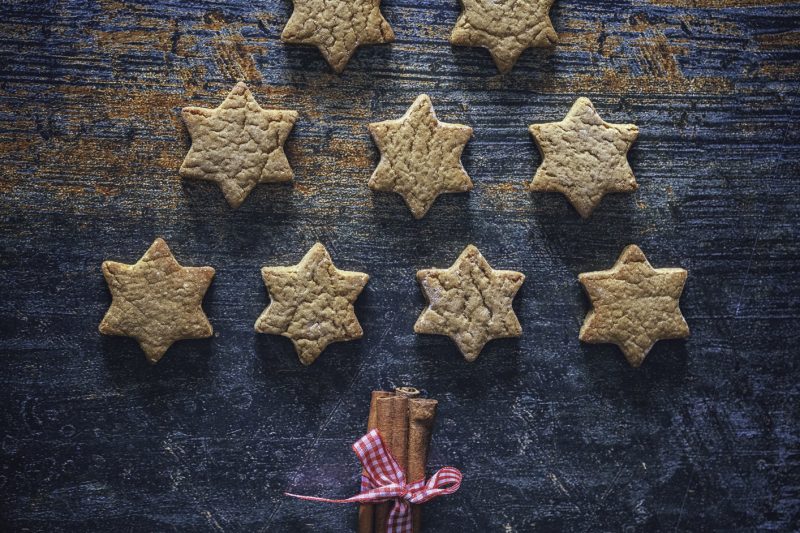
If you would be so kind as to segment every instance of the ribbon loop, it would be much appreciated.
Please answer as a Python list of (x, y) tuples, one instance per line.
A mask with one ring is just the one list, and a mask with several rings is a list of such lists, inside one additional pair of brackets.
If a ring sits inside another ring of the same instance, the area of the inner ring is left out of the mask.
[(364, 468), (365, 473), (362, 477), (360, 494), (344, 499), (332, 499), (284, 493), (288, 496), (310, 501), (333, 503), (376, 503), (390, 501), (396, 501), (388, 517), (388, 533), (412, 533), (411, 504), (420, 504), (437, 497), (454, 493), (459, 489), (462, 478), (461, 472), (454, 467), (445, 467), (439, 470), (426, 482), (424, 478), (412, 483), (407, 483), (402, 469), (384, 444), (378, 431), (374, 429), (354, 443), (352, 447)]

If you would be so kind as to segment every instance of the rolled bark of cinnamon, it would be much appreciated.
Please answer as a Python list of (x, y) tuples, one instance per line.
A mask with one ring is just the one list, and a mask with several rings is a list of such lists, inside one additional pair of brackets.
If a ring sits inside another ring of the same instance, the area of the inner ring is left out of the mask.
[[(409, 399), (401, 394), (376, 400), (377, 410), (376, 425), (389, 451), (406, 474), (408, 470), (408, 461)], [(374, 533), (387, 533), (388, 517), (394, 502), (384, 502), (376, 505), (374, 513)]]
[[(432, 433), (432, 429), (435, 419), (438, 401), (431, 399), (412, 398), (408, 401), (409, 419), (408, 444), (408, 457), (407, 482), (412, 483), (424, 478), (425, 473), (428, 449)], [(421, 505), (412, 505), (413, 533), (421, 533)]]
[[(373, 533), (374, 523), (374, 504), (361, 504), (359, 507), (358, 522), (358, 533)], [(368, 432), (377, 427), (377, 400), (380, 398), (385, 398), (393, 396), (393, 393), (384, 391), (372, 391), (367, 426)]]
[(420, 391), (414, 387), (406, 386), (401, 386), (403, 387), (398, 387), (394, 390), (397, 394), (401, 394), (406, 396), (409, 398), (415, 398), (420, 396)]

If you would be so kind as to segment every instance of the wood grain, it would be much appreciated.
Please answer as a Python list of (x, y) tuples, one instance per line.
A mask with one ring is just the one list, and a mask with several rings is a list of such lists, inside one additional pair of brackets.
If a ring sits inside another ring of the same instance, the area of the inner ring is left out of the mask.
[[(316, 49), (283, 45), (278, 37), (291, 9), (287, 0), (0, 1), (0, 529), (12, 531), (345, 531), (355, 527), (357, 507), (316, 504), (285, 499), (283, 490), (337, 497), (356, 492), (360, 471), (349, 445), (363, 432), (371, 390), (413, 383), (441, 402), (428, 467), (454, 465), (466, 473), (460, 492), (425, 505), (426, 531), (518, 531), (793, 530), (800, 519), (800, 374), (797, 353), (800, 310), (800, 172), (800, 2), (559, 0), (551, 15), (561, 43), (552, 51), (528, 50), (508, 76), (499, 76), (486, 50), (448, 45), (459, 3), (383, 0), (385, 16), (398, 35), (395, 44), (360, 49), (341, 76), (333, 75)], [(215, 107), (239, 79), (249, 83), (262, 106), (298, 110), (301, 116), (285, 147), (296, 176), (294, 184), (258, 186), (239, 210), (231, 210), (214, 184), (182, 182), (176, 173), (190, 143), (178, 113), (184, 105)], [(96, 327), (111, 300), (99, 270), (103, 259), (134, 263), (156, 236), (164, 237), (181, 263), (218, 269), (204, 306), (217, 334), (213, 339), (178, 343), (152, 368), (132, 340), (98, 336)], [(657, 344), (640, 370), (631, 369), (615, 347), (580, 345), (577, 333), (588, 307), (576, 274), (609, 267), (626, 244), (639, 244), (655, 267), (680, 266), (690, 271), (682, 306), (693, 336)], [(292, 264), (317, 240), (326, 245), (339, 268), (368, 272), (372, 279), (355, 306), (366, 336), (359, 341), (332, 345), (311, 368), (301, 367), (288, 340), (254, 333), (251, 325), (268, 301), (258, 271), (265, 264)], [(524, 189), (541, 160), (525, 128), (532, 123), (560, 120), (578, 96), (588, 96), (608, 122), (636, 123), (642, 132), (629, 157), (641, 189), (634, 194), (608, 196), (586, 222), (557, 194), (529, 194)], [(366, 123), (400, 116), (421, 91), (431, 95), (440, 120), (469, 124), (475, 131), (462, 160), (476, 187), (470, 194), (442, 196), (424, 220), (414, 221), (398, 196), (372, 193), (365, 185), (378, 159)], [(524, 336), (490, 343), (475, 364), (466, 364), (448, 338), (414, 335), (411, 328), (425, 302), (413, 275), (419, 268), (446, 267), (472, 242), (494, 267), (519, 270), (528, 277), (515, 302)]]

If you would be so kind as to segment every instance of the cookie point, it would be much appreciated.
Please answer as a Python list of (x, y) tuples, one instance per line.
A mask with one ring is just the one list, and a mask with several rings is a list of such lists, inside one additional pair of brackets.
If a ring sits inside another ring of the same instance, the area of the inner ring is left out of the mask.
[(162, 237), (157, 237), (150, 246), (144, 255), (149, 256), (161, 257), (163, 256), (170, 255), (171, 251), (166, 241)]
[(463, 253), (475, 254), (474, 253), (480, 254), (480, 252), (476, 245), (472, 244), (468, 244), (464, 249)]
[(645, 358), (645, 355), (630, 355), (626, 354), (626, 359), (632, 368), (640, 368)]
[[(413, 327), (414, 333), (419, 334), (435, 334), (437, 333), (435, 329), (428, 321), (426, 314), (430, 308), (430, 306), (426, 306), (426, 307), (418, 317)], [(427, 293), (426, 298), (427, 300)]]
[(622, 258), (627, 261), (647, 261), (646, 257), (643, 251), (635, 244), (632, 244), (625, 247), (621, 255)]
[[(345, 69), (347, 65), (349, 58), (343, 61), (332, 62), (327, 56), (323, 53), (329, 65), (335, 74), (340, 75)], [(319, 50), (322, 52), (322, 49)]]
[(473, 363), (478, 357), (480, 353), (481, 352), (475, 353), (466, 353), (462, 352), (462, 354), (465, 360), (469, 363)]
[(101, 266), (101, 270), (104, 274), (113, 274), (112, 269), (113, 271), (113, 266), (114, 262), (106, 260), (102, 262)]
[(513, 64), (508, 64), (504, 62), (499, 62), (495, 59), (495, 63), (499, 73), (502, 76), (504, 76), (510, 72), (513, 68)]
[(184, 120), (186, 120), (192, 117), (199, 116), (203, 116), (204, 112), (203, 109), (195, 106), (187, 106), (182, 108), (181, 109), (181, 115)]
[(142, 345), (142, 350), (144, 351), (145, 357), (147, 361), (150, 365), (154, 365), (158, 363), (163, 357), (167, 350), (165, 349), (152, 349), (148, 350)]
[(225, 195), (225, 198), (230, 207), (234, 209), (238, 209), (244, 201), (244, 198), (240, 197), (236, 197), (229, 195)]
[(377, 183), (376, 172), (373, 172), (373, 173), (368, 181), (367, 185), (371, 190), (376, 191), (380, 191), (379, 185)]
[(587, 339), (588, 335), (588, 324), (590, 321), (590, 316), (587, 314), (583, 324), (579, 331), (579, 341), (588, 343), (591, 342)]
[(317, 360), (321, 354), (324, 349), (318, 351), (316, 350), (308, 350), (303, 348), (295, 339), (291, 339), (295, 347), (296, 352), (299, 360), (303, 366), (309, 366)]

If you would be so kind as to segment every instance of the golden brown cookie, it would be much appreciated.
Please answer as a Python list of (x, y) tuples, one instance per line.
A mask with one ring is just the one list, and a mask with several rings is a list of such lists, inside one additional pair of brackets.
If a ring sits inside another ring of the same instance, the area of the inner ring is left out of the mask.
[(341, 73), (356, 50), (360, 45), (381, 44), (394, 41), (394, 33), (380, 11), (380, 0), (292, 0), (294, 5), (293, 12), (282, 33), (281, 40), (286, 43), (312, 45), (316, 46), (336, 73)]
[(553, 45), (559, 40), (549, 17), (549, 12), (554, 0), (461, 0), (463, 10), (457, 21), (449, 41), (455, 45), (484, 47), (489, 50), (500, 72), (505, 73), (511, 70), (523, 51), (530, 47), (548, 47)]
[(521, 335), (521, 326), (512, 308), (512, 300), (526, 277), (517, 271), (493, 270), (475, 246), (469, 244), (450, 268), (421, 270), (416, 275), (429, 304), (419, 317), (414, 327), (415, 333), (446, 335), (454, 341), (466, 359), (471, 362), (477, 358), (486, 343), (494, 339), (508, 337), (517, 337)]
[(176, 340), (211, 337), (213, 330), (201, 307), (202, 301), (215, 273), (212, 267), (183, 267), (178, 263), (163, 239), (158, 237), (138, 262), (132, 265), (108, 261), (103, 262), (102, 271), (112, 295), (112, 303), (98, 328), (101, 334), (132, 337), (137, 340), (150, 363), (157, 363)]
[(398, 119), (369, 124), (369, 130), (381, 153), (381, 159), (368, 184), (371, 190), (393, 192), (401, 194), (416, 220), (422, 218), (440, 194), (445, 193), (465, 192), (471, 190), (473, 185), (460, 160), (463, 149), (472, 134), (472, 128), (463, 125), (440, 122), (435, 115), (430, 98), (423, 93), (415, 101), (406, 113)]
[(257, 183), (287, 182), (293, 178), (293, 172), (284, 153), (283, 146), (298, 116), (297, 112), (286, 110), (266, 110), (261, 108), (246, 85), (240, 81), (217, 109), (193, 107), (182, 108), (182, 116), (192, 139), (192, 146), (179, 171), (180, 175), (185, 178), (213, 181), (218, 184), (231, 207), (238, 208)]
[(583, 218), (588, 218), (606, 193), (628, 192), (636, 190), (638, 185), (627, 159), (628, 151), (638, 135), (638, 127), (632, 124), (611, 124), (602, 120), (588, 98), (578, 98), (563, 121), (530, 125), (529, 130), (539, 148), (543, 160), (530, 185), (530, 191), (560, 192), (567, 198)]
[(620, 347), (628, 361), (634, 367), (640, 366), (649, 351), (658, 340), (684, 338), (689, 336), (688, 326), (679, 308), (679, 301), (687, 276), (687, 271), (680, 268), (667, 268), (653, 269), (643, 253), (636, 245), (626, 247), (613, 267), (608, 270), (580, 274), (579, 279), (591, 301), (593, 308), (587, 315), (579, 335), (581, 341), (589, 343), (613, 343)]
[(271, 300), (270, 304), (256, 321), (255, 328), (257, 332), (286, 336), (292, 340), (301, 362), (305, 365), (311, 364), (330, 343), (362, 338), (363, 332), (354, 311), (353, 304), (369, 279), (368, 274), (338, 270), (324, 246), (317, 242), (297, 265), (286, 267), (262, 267), (262, 276)]

